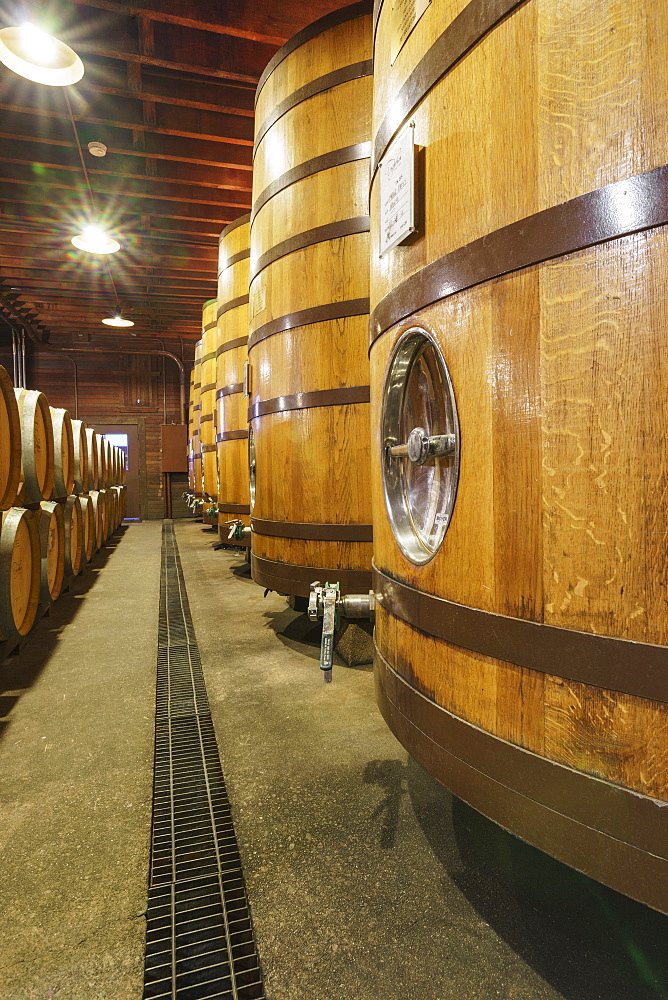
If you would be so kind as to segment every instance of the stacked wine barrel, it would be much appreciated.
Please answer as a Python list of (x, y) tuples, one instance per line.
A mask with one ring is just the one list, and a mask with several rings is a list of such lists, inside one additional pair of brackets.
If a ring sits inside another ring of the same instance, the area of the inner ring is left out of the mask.
[(372, 4), (364, 1), (334, 12), (301, 31), (275, 54), (260, 80), (256, 99), (249, 309), (251, 508), (251, 571), (255, 582), (287, 595), (307, 596), (313, 580), (339, 580), (342, 592), (362, 592), (370, 588), (372, 540), (369, 455), (369, 365), (368, 361), (369, 257), (368, 184), (372, 86)]
[(66, 585), (80, 573), (95, 551), (119, 525), (125, 513), (124, 458), (122, 453), (81, 421), (71, 419), (68, 410), (50, 407), (44, 394), (36, 390), (14, 389), (5, 369), (0, 366), (0, 652), (6, 652), (29, 633), (42, 610), (58, 598)]
[(241, 521), (248, 526), (250, 514), (248, 452), (247, 392), (244, 392), (244, 380), (248, 355), (248, 322), (250, 235), (250, 215), (245, 215), (223, 229), (219, 242), (218, 273), (218, 338), (216, 370), (216, 435), (219, 485), (218, 500), (219, 539), (247, 548), (251, 541), (247, 537), (240, 540), (230, 539), (229, 523), (233, 521)]
[[(666, 154), (668, 119), (663, 56), (653, 42), (668, 29), (667, 9), (648, 0), (586, 5), (544, 0), (534, 4), (430, 3), (399, 50), (395, 6), (386, 0), (378, 8), (374, 56), (374, 134), (371, 170), (371, 372), (377, 694), (386, 722), (410, 753), (459, 797), (526, 841), (608, 885), (668, 913), (668, 621), (666, 591), (668, 368), (663, 359), (668, 251)], [(384, 234), (380, 189), (384, 170), (415, 140), (418, 230), (409, 243), (378, 255)]]

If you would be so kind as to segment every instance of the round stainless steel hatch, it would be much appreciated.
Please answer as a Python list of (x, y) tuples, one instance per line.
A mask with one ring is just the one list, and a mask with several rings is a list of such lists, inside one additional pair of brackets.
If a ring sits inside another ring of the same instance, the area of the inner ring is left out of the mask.
[(250, 505), (252, 509), (255, 503), (256, 487), (256, 459), (254, 439), (254, 435), (252, 425), (249, 425), (248, 444), (249, 485), (250, 487)]
[(449, 373), (439, 347), (425, 330), (413, 327), (398, 341), (391, 359), (385, 383), (382, 416), (382, 464), (385, 501), (393, 532), (401, 550), (413, 563), (424, 564), (434, 556), (442, 542), (448, 527), (455, 502), (459, 471), (459, 429), (455, 399)]

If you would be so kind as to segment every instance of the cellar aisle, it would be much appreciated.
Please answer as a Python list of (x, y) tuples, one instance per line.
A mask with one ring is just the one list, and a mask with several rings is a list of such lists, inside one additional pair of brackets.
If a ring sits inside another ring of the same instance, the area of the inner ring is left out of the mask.
[[(176, 534), (250, 898), (269, 1000), (638, 1000), (666, 997), (665, 919), (569, 872), (502, 832), (454, 799), (409, 758), (389, 732), (375, 707), (371, 670), (335, 666), (333, 684), (323, 685), (318, 667), (317, 628), (274, 593), (264, 598), (237, 552), (213, 552), (214, 533), (191, 521), (177, 522)], [(96, 567), (41, 623), (19, 658), (2, 668), (0, 751), (2, 886), (0, 897), (1, 1000), (141, 1000), (150, 825), (161, 523), (130, 525), (96, 559)]]
[(287, 608), (285, 599), (253, 584), (242, 556), (230, 550), (214, 552), (215, 533), (197, 522), (177, 522), (176, 536), (239, 843), (269, 1000), (557, 1000), (642, 1000), (667, 995), (665, 948), (667, 919), (598, 886), (511, 837), (451, 796), (406, 754), (384, 723), (375, 705), (372, 670), (335, 666), (331, 685), (323, 685), (318, 665), (318, 626)]
[(157, 624), (160, 574), (161, 522), (149, 522), (122, 528), (94, 558), (94, 568), (78, 578), (73, 593), (63, 595), (31, 635), (22, 653), (0, 669), (0, 732), (0, 845), (2, 868), (0, 895), (0, 996), (5, 1000), (138, 1000), (142, 995), (146, 898), (151, 812)]

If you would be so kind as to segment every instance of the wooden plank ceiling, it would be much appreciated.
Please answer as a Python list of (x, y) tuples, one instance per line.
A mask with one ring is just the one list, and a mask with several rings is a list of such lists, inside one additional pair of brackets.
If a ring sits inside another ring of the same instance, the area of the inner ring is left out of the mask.
[[(43, 0), (33, 12), (33, 21), (74, 47), (85, 63), (85, 75), (78, 85), (62, 90), (25, 81), (0, 64), (0, 296), (27, 317), (43, 339), (59, 343), (86, 332), (105, 336), (101, 318), (119, 301), (135, 324), (133, 333), (141, 337), (200, 336), (202, 302), (216, 295), (217, 238), (223, 226), (251, 208), (251, 193), (254, 90), (262, 71), (276, 50), (299, 29), (351, 0), (146, 0), (141, 4), (109, 0)], [(89, 255), (72, 247), (69, 240), (91, 219), (92, 209), (77, 143), (81, 144), (98, 218), (122, 244), (121, 252), (105, 257)], [(92, 157), (86, 146), (97, 139), (109, 148), (105, 158)], [(15, 4), (4, 3), (1, 27), (16, 23)], [(76, 135), (68, 110), (68, 96), (76, 125)]]

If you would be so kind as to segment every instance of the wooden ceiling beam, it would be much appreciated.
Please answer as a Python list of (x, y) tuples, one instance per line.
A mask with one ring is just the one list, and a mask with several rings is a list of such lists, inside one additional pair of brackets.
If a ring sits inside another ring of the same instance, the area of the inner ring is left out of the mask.
[[(28, 262), (19, 260), (10, 275), (4, 274), (4, 279), (12, 281), (14, 287), (21, 287), (22, 279), (32, 277), (47, 278), (51, 275), (65, 281), (109, 281), (109, 272), (104, 265), (96, 265), (82, 268), (78, 261), (62, 261), (49, 263), (33, 261)], [(158, 273), (161, 269), (145, 265), (140, 265), (141, 269), (150, 272), (143, 275), (136, 265), (132, 270), (125, 267), (113, 267), (114, 283), (120, 286), (125, 285), (132, 288), (136, 282), (141, 282), (145, 280), (164, 279), (172, 283), (171, 287), (178, 289), (202, 285), (208, 287), (216, 283), (216, 276), (214, 272), (164, 274)]]
[[(198, 205), (184, 206), (179, 202), (156, 202), (155, 207), (149, 203), (135, 207), (129, 204), (127, 198), (119, 199), (119, 206), (107, 211), (103, 208), (100, 214), (110, 218), (109, 226), (113, 229), (126, 229), (126, 237), (131, 237), (131, 233), (127, 233), (128, 227), (136, 226), (141, 215), (146, 214), (153, 219), (172, 219), (181, 222), (198, 222), (216, 227), (219, 231), (244, 212), (240, 205), (237, 212), (217, 206), (215, 214)], [(21, 207), (20, 217), (38, 222), (43, 218), (51, 220), (62, 217), (62, 206), (55, 204), (46, 191), (41, 188), (34, 188), (30, 191), (20, 191), (13, 197), (3, 196), (2, 201), (5, 207), (12, 205)], [(85, 213), (88, 207), (86, 201), (82, 197), (81, 208)], [(38, 214), (34, 210), (35, 206), (43, 206)], [(68, 211), (72, 211), (76, 206), (68, 205)], [(6, 182), (3, 186), (10, 187), (12, 182)]]
[[(108, 153), (122, 156), (148, 158), (159, 160), (193, 164), (199, 166), (216, 167), (222, 170), (231, 169), (250, 173), (253, 165), (240, 162), (223, 162), (212, 158), (192, 157), (164, 152), (140, 151), (114, 146), (108, 148)], [(12, 142), (23, 142), (43, 144), (51, 146), (57, 146), (74, 150), (77, 148), (74, 143), (64, 139), (50, 138), (2, 130), (0, 134), (0, 139), (5, 139)], [(245, 147), (230, 147), (233, 149)]]
[[(42, 246), (46, 246), (48, 240), (54, 250), (70, 246), (70, 227), (65, 225), (28, 223), (23, 220), (9, 220), (0, 218), (0, 241), (10, 239), (20, 245), (28, 246), (37, 238)], [(173, 233), (167, 234), (150, 230), (133, 236), (132, 247), (137, 254), (143, 251), (153, 252), (157, 247), (162, 250), (168, 247), (175, 250), (212, 249), (217, 250), (217, 238), (213, 237), (200, 241), (194, 238), (178, 238)]]
[[(0, 243), (0, 268), (13, 273), (14, 268), (34, 269), (42, 270), (47, 264), (57, 272), (59, 264), (70, 269), (74, 264), (66, 250), (52, 251), (33, 246), (29, 247), (29, 256), (18, 256), (15, 247), (7, 248)], [(148, 270), (169, 276), (201, 275), (208, 281), (216, 274), (216, 260), (212, 258), (199, 264), (193, 262), (188, 266), (181, 266), (168, 262), (175, 258), (170, 258), (166, 261), (153, 259), (148, 262), (133, 260), (126, 257), (123, 261), (123, 270), (127, 272)], [(81, 264), (77, 262), (76, 266), (81, 268)]]
[[(120, 98), (133, 98), (138, 100), (203, 111), (208, 111), (228, 115), (235, 115), (251, 119), (255, 116), (252, 107), (239, 107), (231, 103), (217, 104), (211, 101), (211, 93), (208, 101), (169, 94), (163, 90), (159, 91), (156, 83), (152, 81), (150, 91), (145, 80), (142, 89), (137, 91), (132, 91), (119, 87), (113, 87), (100, 83), (96, 83), (90, 92)], [(183, 81), (179, 89), (181, 94), (193, 93), (198, 89), (196, 85), (190, 87)]]
[[(157, 262), (159, 267), (164, 261), (166, 266), (174, 266), (185, 264), (192, 265), (193, 269), (213, 267), (217, 267), (217, 254), (214, 248), (184, 247), (188, 252), (179, 254), (178, 249), (146, 244), (138, 252), (139, 256)], [(29, 254), (37, 259), (57, 259), (70, 252), (69, 244), (47, 245), (36, 235), (10, 233), (0, 230), (0, 255), (17, 256)], [(166, 262), (176, 262), (171, 264)]]
[[(135, 149), (132, 142), (132, 129), (127, 125), (107, 124), (105, 134), (101, 136), (98, 126), (85, 121), (79, 121), (77, 128), (81, 145), (85, 147), (89, 141), (102, 139), (107, 147), (107, 156), (116, 154), (137, 155), (158, 159), (175, 157), (197, 163), (209, 163), (252, 171), (252, 148), (248, 146), (195, 136), (188, 138), (146, 131), (146, 148), (142, 150)], [(71, 145), (71, 127), (66, 131), (57, 119), (19, 112), (5, 111), (2, 115), (2, 129), (16, 135), (18, 139), (50, 144), (53, 140), (58, 145)]]
[(192, 63), (185, 63), (149, 56), (136, 52), (97, 45), (83, 41), (77, 44), (77, 50), (80, 55), (93, 55), (125, 62), (133, 62), (138, 64), (166, 69), (176, 72), (194, 72), (200, 75), (214, 78), (257, 86), (260, 74), (245, 74)]
[[(239, 196), (233, 200), (225, 196), (224, 190), (220, 192), (221, 197), (215, 198), (213, 196), (196, 198), (188, 195), (191, 190), (183, 184), (168, 194), (161, 194), (156, 191), (146, 191), (138, 190), (138, 185), (126, 186), (118, 184), (105, 183), (106, 179), (111, 179), (109, 174), (103, 180), (98, 174), (93, 185), (95, 195), (103, 195), (121, 198), (131, 204), (135, 201), (167, 202), (224, 208), (238, 208), (241, 214), (245, 209), (250, 211), (251, 203), (250, 198), (243, 199)], [(12, 168), (7, 163), (0, 160), (0, 184), (28, 187), (45, 192), (59, 190), (73, 192), (86, 198), (87, 192), (82, 180), (78, 183), (70, 184), (51, 176), (36, 178), (16, 167)]]
[[(211, 188), (228, 192), (237, 191), (250, 194), (252, 190), (251, 177), (246, 171), (187, 166), (180, 167), (177, 162), (171, 161), (168, 165), (156, 160), (157, 171), (156, 175), (146, 175), (141, 172), (119, 171), (112, 159), (107, 169), (87, 169), (90, 177), (111, 178), (118, 181), (125, 180), (140, 180), (152, 185), (164, 185), (179, 184), (190, 188), (194, 187)], [(81, 167), (79, 162), (74, 162), (69, 151), (58, 147), (48, 146), (49, 161), (44, 160), (44, 152), (40, 162), (36, 162), (35, 157), (22, 156), (2, 157), (0, 162), (25, 166), (37, 175), (43, 170), (66, 171), (81, 176)], [(16, 142), (12, 146), (12, 152), (27, 154), (31, 148), (29, 144)], [(170, 175), (160, 174), (160, 168), (169, 166)], [(129, 159), (122, 162), (133, 166)], [(101, 167), (105, 161), (99, 161)]]
[[(48, 301), (64, 297), (72, 299), (80, 296), (89, 304), (96, 303), (101, 307), (111, 308), (114, 303), (114, 296), (111, 288), (106, 294), (100, 290), (78, 287), (60, 283), (41, 282), (37, 280), (26, 280), (22, 285), (21, 298), (26, 298), (29, 292), (34, 297)], [(156, 301), (178, 305), (178, 303), (201, 303), (207, 300), (206, 290), (202, 292), (170, 294), (162, 290), (160, 286), (143, 285), (137, 287), (136, 295), (145, 300), (147, 296)], [(133, 309), (134, 298), (125, 294), (118, 295), (126, 309)], [(36, 295), (41, 289), (42, 295)]]
[(309, 0), (308, 4), (284, 0), (280, 3), (221, 3), (216, 0), (145, 0), (141, 3), (121, 3), (117, 0), (70, 0), (74, 4), (121, 14), (149, 17), (154, 20), (279, 46), (308, 24), (331, 11), (346, 5), (350, 0)]
[[(222, 170), (226, 169), (252, 172), (253, 166), (242, 162), (229, 162), (217, 160), (212, 156), (187, 156), (174, 151), (175, 147), (169, 152), (165, 150), (155, 152), (147, 150), (139, 152), (135, 149), (128, 149), (121, 146), (111, 145), (106, 148), (108, 153), (120, 156), (131, 156), (164, 161), (168, 160), (179, 163), (190, 163), (202, 166), (217, 167)], [(43, 136), (32, 135), (28, 133), (3, 130), (0, 134), (0, 139), (6, 139), (12, 142), (26, 142), (37, 143), (49, 146), (62, 146), (69, 149), (76, 149), (75, 144), (66, 139), (54, 138)], [(234, 146), (230, 149), (239, 149), (245, 153), (245, 147)]]
[[(172, 109), (173, 126), (161, 125), (141, 120), (141, 110), (151, 106), (154, 102), (143, 102), (139, 111), (130, 108), (128, 103), (128, 113), (125, 120), (86, 115), (75, 116), (78, 125), (98, 126), (104, 129), (109, 128), (135, 130), (170, 136), (252, 147), (253, 143), (253, 124), (250, 119), (204, 111), (198, 112), (197, 123), (204, 126), (193, 132), (177, 125), (194, 117), (184, 115), (181, 109)], [(3, 112), (19, 114), (69, 122), (69, 115), (65, 111), (36, 106), (3, 104)], [(169, 120), (170, 112), (163, 114), (162, 120)], [(114, 109), (118, 111), (120, 106), (116, 104)], [(135, 110), (134, 117), (129, 111)]]

